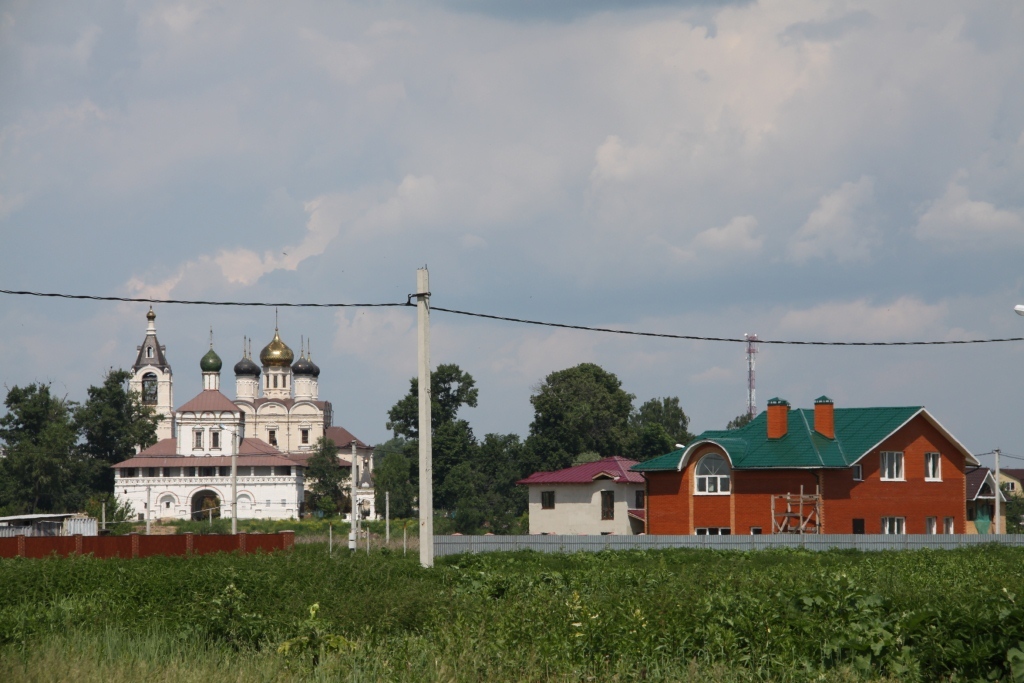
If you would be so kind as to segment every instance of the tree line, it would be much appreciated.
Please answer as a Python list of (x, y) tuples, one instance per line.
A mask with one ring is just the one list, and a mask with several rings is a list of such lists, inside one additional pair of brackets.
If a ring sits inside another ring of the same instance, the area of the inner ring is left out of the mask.
[[(616, 454), (640, 461), (664, 454), (690, 441), (689, 420), (677, 397), (652, 398), (636, 407), (636, 396), (626, 391), (616, 375), (590, 362), (548, 374), (529, 397), (535, 413), (525, 440), (517, 434), (487, 433), (480, 439), (464, 415), (465, 409), (478, 406), (479, 394), (474, 378), (455, 364), (440, 365), (431, 374), (434, 507), (461, 533), (487, 529), (499, 534), (523, 529), (528, 491), (515, 483), (537, 471), (551, 471)], [(5, 402), (7, 414), (0, 419), (0, 514), (77, 511), (99, 507), (96, 501), (109, 499), (113, 493), (113, 465), (154, 444), (160, 415), (128, 389), (129, 371), (111, 369), (101, 385), (89, 387), (87, 400), (81, 405), (54, 394), (49, 384), (39, 383), (9, 389)], [(383, 511), (387, 492), (393, 517), (411, 516), (418, 491), (418, 379), (411, 378), (408, 392), (387, 411), (387, 425), (393, 437), (375, 449), (375, 486), (378, 510)], [(338, 466), (337, 446), (323, 438), (307, 465), (307, 509), (333, 514), (351, 509), (347, 494), (348, 473)]]
[[(549, 374), (531, 396), (535, 416), (524, 441), (518, 434), (486, 434), (479, 440), (461, 411), (478, 405), (478, 392), (473, 377), (455, 364), (441, 365), (431, 373), (433, 496), (434, 509), (452, 520), (453, 529), (465, 533), (486, 529), (496, 533), (509, 533), (524, 529), (528, 491), (515, 483), (537, 471), (551, 471), (617, 454), (641, 461), (660, 455), (690, 441), (689, 420), (676, 397), (653, 398), (635, 408), (636, 395), (626, 391), (615, 374), (589, 362)], [(379, 447), (375, 484), (378, 511), (383, 509), (385, 492), (390, 492), (391, 510), (395, 516), (411, 515), (418, 486), (418, 378), (411, 378), (409, 391), (389, 410), (387, 425), (394, 437)]]
[(50, 384), (34, 383), (24, 387), (15, 386), (9, 389), (4, 404), (8, 411), (0, 420), (0, 439), (3, 443), (0, 461), (0, 514), (7, 515), (47, 512), (75, 512), (97, 507), (100, 501), (109, 500), (113, 491), (114, 473), (110, 466), (134, 456), (138, 448), (146, 448), (156, 443), (156, 427), (161, 418), (150, 406), (142, 404), (139, 394), (128, 390), (127, 383), (132, 374), (123, 370), (109, 370), (100, 386), (89, 386), (87, 400), (80, 404), (54, 394)]

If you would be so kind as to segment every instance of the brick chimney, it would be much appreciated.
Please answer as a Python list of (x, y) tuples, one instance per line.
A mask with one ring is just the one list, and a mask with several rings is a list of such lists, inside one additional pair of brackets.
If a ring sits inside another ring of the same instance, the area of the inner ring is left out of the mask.
[(822, 396), (814, 401), (814, 428), (816, 432), (825, 437), (831, 439), (835, 439), (834, 414), (834, 404), (832, 400), (826, 396)]
[(786, 436), (788, 429), (788, 415), (790, 404), (785, 400), (778, 398), (773, 398), (768, 401), (767, 408), (767, 435), (769, 439), (777, 439)]

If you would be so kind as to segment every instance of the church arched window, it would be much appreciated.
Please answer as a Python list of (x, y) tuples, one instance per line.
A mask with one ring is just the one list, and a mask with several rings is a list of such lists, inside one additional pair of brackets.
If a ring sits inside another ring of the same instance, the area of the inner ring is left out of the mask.
[(146, 405), (156, 405), (158, 397), (157, 381), (157, 377), (155, 373), (146, 373), (142, 379), (142, 402)]
[(146, 353), (146, 357), (149, 358), (153, 358), (154, 356), (154, 351), (152, 346), (147, 346)]

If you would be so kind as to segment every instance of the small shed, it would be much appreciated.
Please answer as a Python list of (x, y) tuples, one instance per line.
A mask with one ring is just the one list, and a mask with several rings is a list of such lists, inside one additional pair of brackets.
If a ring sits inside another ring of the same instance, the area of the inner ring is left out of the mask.
[(69, 536), (73, 535), (94, 536), (98, 535), (98, 527), (97, 520), (77, 513), (38, 513), (30, 514), (0, 517), (0, 537), (29, 536)]

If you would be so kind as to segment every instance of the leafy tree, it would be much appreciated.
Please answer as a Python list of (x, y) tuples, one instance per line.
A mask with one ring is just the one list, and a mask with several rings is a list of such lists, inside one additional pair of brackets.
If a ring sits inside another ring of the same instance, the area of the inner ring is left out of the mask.
[(88, 488), (84, 484), (86, 467), (76, 447), (77, 437), (73, 419), (74, 403), (52, 395), (49, 385), (34, 383), (24, 388), (16, 386), (9, 390), (5, 402), (8, 412), (0, 420), (0, 438), (4, 443), (5, 456), (0, 461), (0, 505), (12, 511), (24, 513), (79, 511), (88, 497)]
[(150, 406), (144, 405), (139, 394), (128, 390), (128, 380), (132, 377), (130, 372), (112, 369), (107, 373), (101, 386), (89, 386), (87, 401), (75, 410), (75, 423), (84, 440), (81, 446), (82, 453), (89, 461), (91, 471), (90, 484), (94, 491), (113, 492), (114, 474), (110, 466), (132, 457), (135, 453), (156, 443), (156, 428), (162, 417)]
[(753, 417), (748, 413), (743, 413), (732, 420), (727, 424), (726, 429), (731, 430), (738, 429), (746, 425), (752, 421)]
[(677, 444), (686, 444), (694, 438), (688, 430), (689, 419), (680, 406), (678, 397), (665, 397), (648, 400), (630, 417), (631, 437), (629, 454), (636, 459), (644, 460), (667, 453), (675, 449)]
[(1005, 508), (1006, 532), (1019, 534), (1024, 532), (1024, 495), (1015, 495), (1015, 492), (1009, 491), (1005, 482), (1001, 487), (1006, 498)]
[(527, 442), (538, 469), (551, 471), (570, 466), (579, 454), (592, 451), (606, 455), (622, 454), (630, 437), (629, 423), (634, 395), (622, 390), (620, 380), (613, 374), (592, 363), (585, 363), (574, 367), (549, 374), (530, 399), (535, 411), (535, 417), (530, 427), (530, 435)]
[[(456, 498), (446, 481), (451, 470), (461, 462), (471, 458), (476, 445), (476, 440), (468, 421), (457, 419), (462, 406), (476, 407), (478, 391), (475, 387), (475, 381), (470, 374), (454, 364), (440, 365), (431, 375), (432, 432), (432, 464), (434, 487), (433, 505), (438, 509), (453, 509)], [(403, 437), (418, 440), (418, 380), (414, 377), (410, 382), (410, 391), (390, 409), (387, 428), (392, 429), (396, 437)]]
[(413, 504), (416, 494), (416, 489), (411, 479), (411, 464), (403, 449), (398, 448), (384, 449), (384, 456), (374, 470), (375, 506), (379, 514), (385, 510), (386, 500), (386, 493), (390, 493), (390, 513), (393, 518), (411, 517)]
[(307, 460), (306, 478), (311, 480), (311, 506), (327, 514), (333, 514), (344, 510), (346, 506), (346, 499), (344, 488), (350, 477), (340, 465), (337, 447), (331, 438), (321, 437), (316, 443), (316, 452)]
[[(477, 407), (478, 390), (475, 386), (475, 381), (468, 372), (463, 372), (457, 364), (443, 364), (431, 373), (431, 410), (432, 428), (436, 431), (439, 425), (455, 421), (462, 406)], [(418, 400), (418, 377), (410, 379), (410, 391), (389, 410), (386, 428), (393, 430), (395, 436), (403, 436), (410, 439), (418, 438), (419, 405)]]

